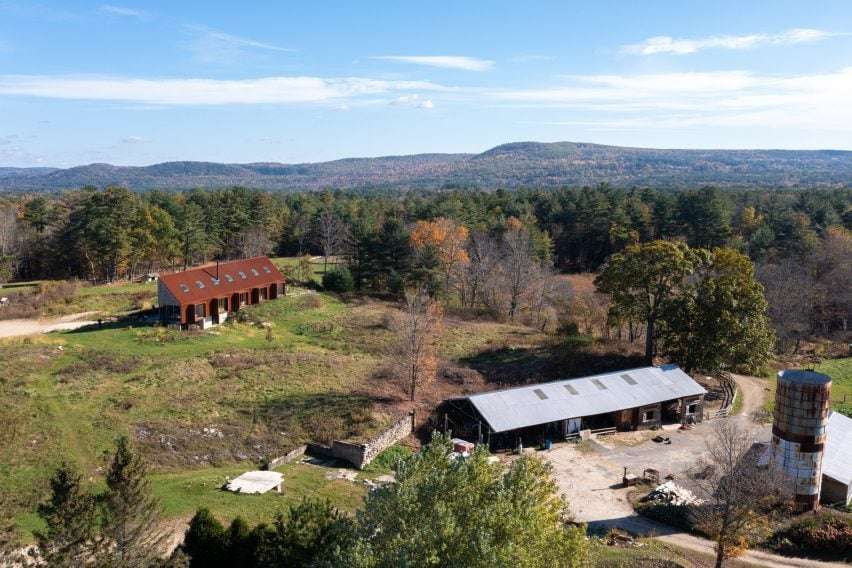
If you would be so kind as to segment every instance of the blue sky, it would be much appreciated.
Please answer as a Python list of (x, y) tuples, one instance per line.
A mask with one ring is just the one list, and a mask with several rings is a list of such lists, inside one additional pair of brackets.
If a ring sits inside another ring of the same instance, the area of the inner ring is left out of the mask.
[(69, 166), (95, 162), (141, 165), (171, 160), (303, 162), (349, 157), (428, 152), (479, 152), (504, 142), (570, 140), (634, 146), (700, 148), (852, 148), (852, 4), (847, 0), (832, 2), (514, 2), (161, 2), (34, 2), (0, 0), (0, 166)]

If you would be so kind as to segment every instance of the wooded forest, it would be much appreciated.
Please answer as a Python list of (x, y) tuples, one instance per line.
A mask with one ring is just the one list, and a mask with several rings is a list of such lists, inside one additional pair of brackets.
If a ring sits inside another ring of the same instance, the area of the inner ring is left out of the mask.
[[(76, 279), (101, 282), (136, 278), (145, 273), (182, 268), (206, 261), (272, 254), (283, 256), (322, 255), (333, 264), (328, 268), (347, 273), (342, 286), (363, 293), (398, 295), (414, 282), (426, 283), (433, 292), (452, 296), (461, 307), (493, 313), (509, 320), (521, 316), (543, 326), (566, 284), (553, 276), (565, 272), (597, 272), (611, 255), (631, 245), (661, 239), (709, 250), (726, 246), (752, 259), (769, 303), (769, 314), (780, 342), (790, 346), (814, 331), (824, 334), (847, 329), (852, 305), (852, 236), (852, 190), (722, 190), (709, 187), (676, 192), (647, 189), (624, 190), (603, 185), (598, 187), (507, 191), (329, 191), (286, 194), (235, 187), (225, 190), (135, 193), (119, 187), (68, 191), (59, 196), (25, 195), (0, 201), (0, 281), (42, 279)], [(298, 268), (289, 277), (302, 278)], [(602, 324), (610, 334), (611, 322)]]

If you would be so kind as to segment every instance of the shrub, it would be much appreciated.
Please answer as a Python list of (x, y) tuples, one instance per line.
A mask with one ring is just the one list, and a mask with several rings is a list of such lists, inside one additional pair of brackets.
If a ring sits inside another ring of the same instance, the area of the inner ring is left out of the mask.
[(852, 561), (852, 515), (825, 511), (814, 515), (809, 515), (794, 521), (791, 525), (776, 532), (770, 539), (768, 543), (771, 548), (783, 554), (798, 556), (815, 557), (830, 560)]
[(334, 292), (343, 293), (348, 293), (354, 291), (354, 280), (350, 271), (346, 267), (341, 267), (328, 272), (323, 275), (322, 282), (324, 289)]

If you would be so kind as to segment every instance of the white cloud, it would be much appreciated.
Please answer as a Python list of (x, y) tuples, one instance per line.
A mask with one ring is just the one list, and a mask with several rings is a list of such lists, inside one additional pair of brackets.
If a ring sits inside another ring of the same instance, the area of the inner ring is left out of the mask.
[(239, 80), (187, 79), (156, 79), (22, 75), (0, 76), (0, 95), (16, 95), (62, 99), (115, 101), (157, 105), (289, 104), (318, 103), (344, 104), (348, 100), (356, 100), (361, 97), (387, 96), (406, 91), (447, 91), (447, 87), (424, 81), (394, 81), (355, 77), (327, 78), (304, 76), (289, 76)]
[(409, 95), (403, 95), (395, 99), (389, 103), (392, 106), (399, 106), (423, 109), (433, 109), (435, 105), (431, 99), (424, 99), (418, 94), (413, 94)]
[(629, 127), (749, 126), (772, 127), (790, 125), (806, 128), (852, 131), (852, 66), (835, 72), (789, 76), (759, 74), (743, 71), (577, 76), (568, 78), (568, 85), (532, 89), (491, 91), (485, 95), (487, 99), (502, 105), (561, 108), (582, 113), (581, 117), (568, 121), (575, 124), (595, 124), (612, 128)]
[(464, 56), (413, 56), (386, 55), (382, 56), (375, 56), (371, 59), (385, 60), (400, 63), (405, 63), (435, 67), (441, 68), (465, 70), (472, 71), (485, 71), (490, 69), (495, 65), (493, 61)]
[(150, 141), (146, 138), (138, 136), (129, 136), (119, 140), (119, 144), (135, 145), (149, 142)]
[(101, 11), (112, 15), (135, 18), (145, 20), (151, 17), (149, 13), (145, 11), (122, 6), (108, 4), (104, 4), (99, 7)]
[(681, 55), (694, 53), (707, 49), (719, 49), (740, 50), (747, 49), (763, 45), (784, 45), (816, 42), (841, 34), (817, 29), (797, 28), (774, 34), (753, 34), (736, 36), (730, 35), (711, 36), (700, 38), (687, 38), (679, 39), (668, 36), (657, 36), (649, 38), (640, 43), (622, 46), (622, 52), (637, 55), (651, 55), (665, 53)]
[(203, 26), (193, 25), (187, 25), (183, 28), (194, 37), (188, 45), (190, 50), (198, 60), (207, 63), (229, 63), (237, 61), (248, 50), (257, 50), (282, 53), (297, 51), (294, 49), (239, 36)]

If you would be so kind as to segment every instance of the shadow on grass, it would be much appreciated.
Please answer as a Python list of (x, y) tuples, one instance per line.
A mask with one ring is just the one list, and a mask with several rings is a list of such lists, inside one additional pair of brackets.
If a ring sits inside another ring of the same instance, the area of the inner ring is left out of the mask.
[(482, 374), (489, 383), (505, 386), (515, 386), (529, 383), (586, 376), (642, 366), (646, 363), (640, 354), (612, 345), (597, 342), (587, 337), (575, 336), (547, 345), (521, 348), (507, 347), (484, 351), (460, 361)]

